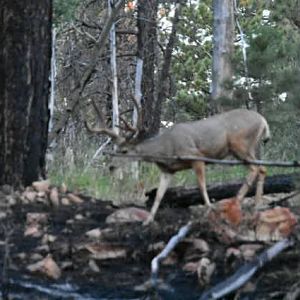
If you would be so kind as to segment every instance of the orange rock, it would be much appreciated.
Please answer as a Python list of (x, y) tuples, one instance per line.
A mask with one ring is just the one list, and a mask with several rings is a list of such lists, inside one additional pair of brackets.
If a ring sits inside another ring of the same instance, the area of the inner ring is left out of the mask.
[(242, 219), (242, 212), (240, 202), (236, 197), (225, 199), (224, 199), (218, 202), (217, 206), (217, 210), (221, 218), (228, 222), (230, 224), (235, 225), (239, 225)]
[(256, 235), (258, 240), (262, 240), (266, 241), (273, 240), (278, 240), (286, 237), (290, 235), (295, 227), (297, 221), (295, 216), (288, 208), (282, 207), (276, 207), (276, 208), (264, 211), (258, 213), (256, 221)]
[(44, 259), (28, 266), (27, 269), (31, 272), (38, 272), (43, 274), (53, 279), (59, 279), (61, 275), (61, 270), (53, 259), (51, 255), (47, 255)]
[(116, 211), (110, 215), (106, 218), (106, 223), (110, 224), (111, 223), (116, 223), (135, 222), (141, 222), (145, 221), (148, 217), (149, 216), (149, 212), (143, 209), (138, 208), (134, 207), (127, 207), (129, 208), (120, 209)]

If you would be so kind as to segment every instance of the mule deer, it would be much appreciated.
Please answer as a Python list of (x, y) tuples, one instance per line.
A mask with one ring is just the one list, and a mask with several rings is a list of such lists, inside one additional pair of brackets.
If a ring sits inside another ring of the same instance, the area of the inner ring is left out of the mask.
[[(236, 109), (219, 114), (203, 120), (175, 124), (172, 128), (167, 129), (162, 133), (156, 136), (134, 144), (130, 144), (129, 141), (116, 134), (113, 130), (107, 128), (93, 129), (86, 125), (90, 131), (109, 135), (120, 147), (122, 153), (134, 154), (144, 156), (177, 156), (175, 157), (194, 156), (222, 159), (229, 155), (232, 155), (241, 160), (256, 160), (256, 151), (259, 141), (267, 141), (270, 136), (269, 126), (264, 117), (253, 111), (242, 109)], [(191, 168), (195, 171), (202, 196), (207, 206), (212, 206), (206, 190), (205, 169), (205, 163), (202, 161), (177, 160), (179, 161), (169, 160), (164, 161), (160, 160), (155, 162), (162, 172), (160, 178), (159, 187), (149, 217), (144, 224), (147, 224), (153, 220), (155, 216), (161, 201), (169, 185), (173, 174), (178, 171)], [(258, 176), (255, 200), (258, 205), (263, 193), (263, 185), (266, 172), (264, 167), (260, 166), (248, 165), (250, 170), (245, 182), (238, 192), (237, 197), (240, 200), (244, 198), (253, 183)]]

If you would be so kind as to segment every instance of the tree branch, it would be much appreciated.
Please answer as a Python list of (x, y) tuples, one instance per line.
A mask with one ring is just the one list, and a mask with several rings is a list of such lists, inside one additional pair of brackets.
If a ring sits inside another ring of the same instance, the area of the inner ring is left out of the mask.
[(93, 58), (90, 65), (87, 67), (82, 76), (82, 78), (77, 89), (72, 93), (71, 97), (73, 100), (72, 104), (67, 108), (62, 116), (61, 120), (57, 123), (52, 132), (49, 136), (49, 145), (54, 139), (61, 131), (65, 126), (71, 113), (72, 113), (79, 103), (85, 88), (96, 68), (99, 59), (102, 55), (106, 45), (105, 41), (107, 40), (111, 28), (116, 19), (118, 14), (123, 6), (124, 6), (125, 0), (118, 0), (114, 5), (111, 13), (109, 17), (108, 16), (101, 32), (98, 43), (95, 46), (93, 52), (91, 56)]

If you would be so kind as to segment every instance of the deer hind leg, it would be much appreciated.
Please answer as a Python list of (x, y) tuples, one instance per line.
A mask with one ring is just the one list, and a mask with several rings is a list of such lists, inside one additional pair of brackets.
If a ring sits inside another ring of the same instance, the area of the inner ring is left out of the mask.
[(163, 172), (160, 177), (160, 181), (158, 190), (157, 191), (155, 199), (149, 216), (145, 222), (144, 221), (143, 225), (147, 225), (153, 221), (157, 212), (158, 209), (161, 201), (169, 185), (172, 178), (172, 174)]
[[(237, 194), (237, 198), (238, 200), (242, 200), (246, 195), (256, 179), (258, 175), (259, 171), (259, 166), (249, 165), (249, 172), (244, 183), (241, 187)], [(235, 156), (241, 160), (255, 160), (255, 147), (248, 147), (250, 146), (244, 143), (237, 143), (232, 146), (234, 146), (234, 150), (233, 152)]]
[(203, 162), (197, 161), (195, 162), (194, 162), (192, 166), (196, 174), (200, 191), (204, 200), (206, 205), (211, 207), (211, 203), (208, 196), (206, 187), (205, 168), (205, 163)]
[(248, 175), (246, 178), (246, 180), (240, 189), (237, 195), (237, 199), (240, 200), (241, 200), (245, 197), (249, 190), (249, 189), (253, 184), (258, 175), (258, 170), (259, 168), (255, 166), (251, 165), (249, 167), (250, 170)]
[(266, 168), (262, 166), (259, 166), (258, 169), (258, 179), (256, 189), (255, 201), (255, 205), (257, 206), (261, 203), (262, 199), (263, 192), (263, 188), (266, 175)]

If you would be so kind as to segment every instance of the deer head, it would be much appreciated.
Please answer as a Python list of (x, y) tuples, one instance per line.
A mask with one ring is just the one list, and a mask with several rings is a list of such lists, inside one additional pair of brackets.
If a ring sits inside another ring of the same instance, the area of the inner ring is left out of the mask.
[[(231, 111), (225, 112), (203, 120), (175, 124), (173, 127), (154, 137), (140, 142), (130, 143), (128, 139), (118, 136), (112, 130), (105, 128), (90, 131), (108, 135), (118, 144), (124, 153), (135, 154), (143, 156), (165, 157), (167, 156), (176, 157), (197, 156), (201, 157), (222, 159), (230, 155), (242, 160), (256, 160), (255, 152), (260, 140), (267, 140), (270, 136), (269, 127), (264, 117), (256, 112), (243, 109), (237, 109)], [(203, 200), (207, 206), (211, 205), (206, 189), (205, 170), (205, 164), (203, 161), (179, 160), (168, 160), (164, 161), (159, 159), (156, 163), (162, 172), (159, 187), (151, 211), (149, 219), (145, 222), (147, 224), (153, 220), (173, 174), (178, 171), (191, 168), (195, 171)], [(249, 165), (250, 171), (245, 183), (242, 186), (237, 195), (238, 200), (244, 198), (250, 187), (258, 176), (258, 180), (256, 194), (256, 203), (259, 203), (263, 193), (263, 184), (266, 172), (264, 167)], [(135, 131), (133, 136), (137, 136)]]

